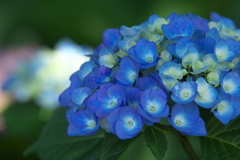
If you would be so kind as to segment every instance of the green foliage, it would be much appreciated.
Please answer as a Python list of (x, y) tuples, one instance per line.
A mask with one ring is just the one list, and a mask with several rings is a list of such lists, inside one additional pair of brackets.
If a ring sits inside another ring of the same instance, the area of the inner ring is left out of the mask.
[[(66, 109), (64, 108), (59, 108), (55, 113), (44, 128), (37, 142), (28, 149), (26, 150), (25, 154), (37, 153), (40, 159), (49, 160), (73, 160), (77, 159), (92, 160), (114, 160), (118, 159), (121, 154), (128, 148), (137, 137), (132, 139), (121, 140), (116, 136), (110, 133), (105, 134), (101, 132), (91, 136), (83, 136), (69, 137), (66, 132), (68, 124), (65, 117)], [(201, 138), (201, 142), (202, 158), (205, 160), (211, 160), (215, 159), (220, 160), (225, 160), (240, 159), (240, 141), (239, 137), (240, 131), (240, 117), (232, 121), (228, 125), (224, 125), (219, 121), (215, 118), (212, 118), (207, 124), (208, 135)], [(147, 146), (148, 145), (156, 159), (163, 159), (165, 154), (167, 150), (167, 141), (165, 135), (158, 129), (152, 126), (150, 126), (145, 129), (144, 135)]]
[(207, 124), (208, 135), (204, 137), (201, 138), (201, 142), (202, 158), (205, 160), (235, 160), (240, 159), (240, 137), (239, 139), (240, 131), (240, 118), (237, 118), (227, 125), (223, 125), (220, 121), (215, 118), (212, 118)]
[(32, 146), (26, 150), (25, 154), (33, 153), (37, 153), (40, 158), (46, 160), (72, 160), (79, 159), (90, 160), (99, 159), (101, 152), (101, 148), (103, 140), (104, 135), (103, 133), (99, 133), (92, 136), (88, 136), (86, 137), (82, 136), (73, 137), (69, 137), (66, 132), (68, 124), (65, 117), (66, 109), (64, 108), (59, 108), (55, 113), (44, 128), (37, 142)]
[(113, 134), (105, 134), (100, 132), (91, 136), (83, 136), (69, 137), (66, 132), (68, 124), (65, 117), (66, 109), (62, 108), (59, 108), (52, 117), (44, 128), (37, 142), (25, 151), (26, 156), (31, 153), (37, 153), (40, 159), (49, 160), (73, 160), (78, 159), (91, 160), (95, 160), (99, 159), (104, 160), (108, 160), (117, 159), (128, 147), (134, 140), (136, 138), (125, 140), (121, 140)]
[(145, 131), (145, 139), (147, 144), (150, 148), (153, 154), (156, 158), (156, 159), (160, 160), (163, 159), (164, 156), (167, 149), (167, 141), (165, 135), (159, 130), (153, 127), (149, 126)]
[(111, 133), (106, 133), (105, 136), (104, 140), (103, 151), (101, 156), (101, 160), (108, 160), (112, 159), (114, 160), (118, 158), (128, 147), (134, 140), (135, 138), (123, 140), (121, 140), (116, 136)]

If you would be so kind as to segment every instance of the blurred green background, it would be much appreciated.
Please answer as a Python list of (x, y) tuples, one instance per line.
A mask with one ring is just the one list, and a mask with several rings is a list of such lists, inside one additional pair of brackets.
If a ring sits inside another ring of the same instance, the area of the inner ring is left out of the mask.
[(187, 13), (191, 12), (208, 19), (211, 11), (217, 12), (223, 16), (231, 18), (236, 22), (239, 27), (240, 23), (240, 9), (240, 0), (201, 0), (197, 1), (189, 0), (133, 0), (85, 0), (71, 0), (67, 1), (59, 0), (4, 0), (6, 1), (0, 0), (0, 45), (13, 44), (20, 44), (28, 42), (35, 42), (46, 45), (53, 46), (61, 37), (70, 37), (78, 43), (81, 44), (88, 44), (92, 46), (95, 46), (100, 43), (102, 32), (107, 28), (118, 28), (122, 25), (132, 26), (133, 25), (137, 25), (146, 20), (150, 15), (155, 13), (164, 18), (169, 14), (173, 12), (182, 13)]
[[(64, 37), (69, 37), (79, 44), (86, 44), (95, 47), (101, 42), (101, 36), (103, 31), (108, 28), (118, 28), (122, 25), (130, 26), (137, 25), (148, 19), (151, 14), (157, 14), (164, 18), (169, 14), (173, 12), (180, 13), (178, 14), (191, 12), (200, 16), (208, 19), (211, 11), (217, 12), (221, 15), (230, 18), (235, 21), (238, 27), (240, 26), (240, 0), (202, 0), (198, 1), (188, 0), (116, 0), (70, 0), (66, 1), (60, 0), (0, 0), (0, 47), (3, 48), (28, 44), (35, 44), (53, 47), (58, 40)], [(6, 160), (17, 159), (38, 159), (34, 155), (26, 158), (22, 156), (23, 150), (35, 141), (38, 136), (41, 129), (46, 121), (40, 118), (39, 114), (40, 108), (32, 102), (21, 104), (14, 103), (4, 112), (5, 124), (5, 131), (0, 133), (0, 159)], [(126, 154), (139, 151), (131, 147)], [(135, 146), (145, 147), (138, 145), (137, 141)], [(172, 146), (177, 147), (173, 142)], [(154, 157), (148, 157), (149, 160)], [(173, 151), (178, 149), (172, 148)]]

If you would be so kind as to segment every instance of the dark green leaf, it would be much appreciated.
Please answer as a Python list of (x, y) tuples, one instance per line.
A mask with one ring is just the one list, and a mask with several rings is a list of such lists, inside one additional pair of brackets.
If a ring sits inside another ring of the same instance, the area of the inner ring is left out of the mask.
[(91, 136), (83, 136), (69, 137), (66, 132), (67, 132), (67, 127), (68, 125), (65, 117), (66, 109), (62, 108), (57, 110), (44, 128), (37, 142), (28, 149), (26, 150), (25, 154), (33, 153), (37, 153), (41, 159), (46, 160), (73, 160), (77, 159), (92, 160), (99, 159), (101, 154), (102, 149), (102, 145), (104, 134), (99, 133)]
[(201, 138), (201, 144), (202, 156), (204, 160), (239, 160), (240, 158), (240, 118), (238, 118), (232, 121), (227, 125), (223, 125), (219, 120), (214, 117), (207, 123), (207, 127), (208, 135), (204, 137)]
[(159, 130), (151, 126), (150, 125), (147, 129), (146, 127), (145, 134), (145, 140), (147, 144), (150, 148), (153, 154), (156, 158), (156, 159), (160, 160), (163, 159), (164, 156), (167, 149), (167, 141), (165, 135)]
[(101, 156), (101, 160), (116, 160), (128, 147), (134, 140), (135, 138), (123, 140), (120, 139), (116, 136), (110, 133), (106, 133), (105, 136), (104, 142), (102, 155)]

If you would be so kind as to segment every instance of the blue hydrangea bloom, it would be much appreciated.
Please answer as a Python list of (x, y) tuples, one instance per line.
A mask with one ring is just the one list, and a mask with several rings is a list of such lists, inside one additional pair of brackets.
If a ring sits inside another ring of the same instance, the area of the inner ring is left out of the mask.
[(133, 85), (133, 84), (138, 77), (138, 71), (139, 71), (138, 67), (134, 61), (130, 58), (126, 56), (122, 58), (122, 61), (121, 61), (119, 70), (116, 72), (115, 77), (117, 81), (121, 84), (125, 86), (129, 86)]
[(181, 59), (188, 50), (189, 49), (187, 48), (192, 46), (193, 48), (194, 44), (191, 41), (189, 37), (184, 37), (182, 38), (181, 38), (178, 42), (167, 46), (168, 49), (171, 53), (173, 55), (177, 58)]
[(204, 108), (208, 108), (208, 109), (212, 107), (213, 107), (214, 104), (217, 99), (218, 95), (218, 93), (216, 89), (212, 85), (208, 84), (204, 78), (201, 77), (196, 80), (197, 88), (197, 95), (195, 99), (194, 100), (198, 105)]
[(150, 77), (142, 77), (138, 78), (138, 80), (136, 86), (138, 88), (141, 90), (152, 89), (156, 89), (160, 88), (160, 86), (158, 82), (154, 79)]
[(100, 84), (104, 83), (113, 82), (113, 72), (110, 68), (103, 66), (99, 66), (101, 67), (97, 67), (93, 68), (91, 72), (87, 75), (85, 77), (83, 80), (84, 85), (90, 88), (94, 89), (98, 87), (99, 87)]
[(95, 113), (97, 117), (101, 119), (105, 117), (114, 109), (121, 106), (126, 104), (126, 99), (123, 88), (120, 85), (111, 83), (103, 83), (102, 85), (101, 83), (99, 90), (89, 97), (86, 102), (87, 107)]
[(240, 84), (238, 84), (240, 77), (240, 31), (232, 21), (215, 13), (211, 13), (211, 20), (207, 20), (191, 13), (179, 15), (175, 13), (171, 13), (166, 19), (162, 18), (157, 15), (152, 15), (144, 22), (139, 25), (130, 27), (123, 26), (119, 29), (107, 29), (103, 34), (103, 40), (93, 53), (88, 55), (91, 59), (70, 77), (71, 84), (62, 94), (59, 98), (61, 105), (72, 108), (76, 107), (91, 112), (100, 122), (100, 126), (108, 132), (115, 134), (121, 139), (128, 139), (137, 135), (142, 129), (144, 125), (150, 126), (160, 121), (161, 118), (168, 118), (169, 123), (180, 132), (184, 134), (198, 136), (205, 136), (207, 133), (204, 120), (200, 116), (199, 107), (207, 109), (224, 124), (228, 124), (233, 119), (237, 118), (240, 114)]
[(152, 122), (159, 122), (160, 120), (160, 118), (166, 118), (169, 114), (169, 107), (167, 104), (167, 96), (165, 92), (161, 89), (149, 90), (151, 89), (146, 89), (141, 95), (139, 110), (139, 113), (148, 120)]
[(69, 136), (74, 136), (78, 135), (82, 136), (91, 135), (97, 132), (99, 127), (99, 121), (91, 111), (86, 109), (70, 108), (67, 112), (66, 116), (69, 123), (68, 129), (67, 132)]
[(167, 76), (177, 79), (182, 79), (183, 75), (181, 67), (181, 65), (179, 65), (179, 64), (172, 61), (168, 61), (164, 63), (163, 64), (160, 68), (158, 72), (159, 72), (160, 77), (164, 77)]
[(216, 55), (219, 62), (228, 62), (232, 60), (236, 57), (240, 50), (240, 42), (233, 40), (225, 40), (221, 39), (216, 43), (215, 50), (215, 55)]
[(105, 46), (110, 49), (114, 51), (118, 50), (117, 43), (118, 41), (122, 39), (122, 36), (119, 29), (114, 29), (110, 28), (112, 29), (106, 29), (103, 33), (102, 37), (104, 46)]
[(194, 40), (194, 43), (198, 51), (198, 54), (199, 52), (201, 58), (210, 53), (214, 53), (214, 49), (215, 49), (216, 42), (213, 38), (209, 37), (205, 37), (207, 38), (202, 38)]
[(114, 51), (106, 47), (102, 47), (99, 51), (99, 59), (98, 61), (101, 66), (103, 65), (109, 68), (113, 68), (117, 62), (117, 56), (114, 52)]
[(233, 96), (240, 97), (240, 84), (239, 82), (240, 78), (240, 74), (238, 72), (234, 71), (227, 73), (223, 78), (221, 84), (222, 88), (224, 92)]
[(215, 12), (212, 12), (210, 16), (211, 20), (217, 22), (219, 22), (221, 28), (231, 29), (235, 29), (236, 28), (235, 24), (231, 19), (227, 18), (221, 16)]
[(141, 32), (141, 30), (139, 26), (134, 26), (130, 28), (126, 26), (123, 25), (122, 27), (121, 25), (120, 32), (123, 37), (123, 39), (138, 40), (140, 36)]
[(188, 18), (184, 17), (181, 17), (179, 16), (171, 20), (168, 24), (162, 25), (162, 29), (163, 33), (166, 37), (168, 39), (172, 41), (175, 41), (182, 37), (189, 36), (187, 37), (191, 37), (193, 35), (195, 27), (194, 24), (194, 22)]
[(132, 59), (136, 61), (139, 66), (139, 68), (146, 69), (154, 66), (157, 62), (157, 48), (155, 43), (153, 42), (151, 42), (143, 38), (140, 38), (135, 46), (131, 47), (128, 51), (128, 53), (131, 57)]
[(231, 96), (230, 96), (226, 94), (222, 94), (218, 97), (220, 97), (215, 103), (213, 108), (212, 109), (214, 116), (218, 118), (223, 124), (228, 124), (230, 120), (231, 120), (233, 116), (236, 117), (234, 116), (235, 108), (233, 102), (237, 102), (236, 101), (232, 101)]
[(130, 106), (134, 108), (138, 109), (140, 105), (140, 99), (142, 92), (139, 88), (133, 87), (129, 87), (125, 90), (127, 102), (128, 106)]
[(175, 104), (172, 109), (171, 115), (172, 116), (168, 119), (172, 126), (181, 132), (188, 135), (199, 136), (203, 136), (207, 135), (207, 130), (206, 132), (205, 124), (204, 120), (200, 117), (200, 115), (198, 107), (195, 103), (191, 102), (193, 103), (183, 104)]
[(142, 119), (140, 115), (138, 114), (137, 110), (133, 108), (128, 106), (126, 106), (118, 108), (111, 112), (111, 114), (106, 117), (107, 122), (110, 128), (110, 130), (113, 134), (117, 135), (120, 139), (129, 139), (134, 137), (138, 134), (139, 134), (142, 129), (143, 125)]
[(197, 84), (193, 81), (187, 81), (185, 82), (179, 83), (174, 86), (172, 90), (172, 94), (173, 93), (171, 97), (174, 102), (181, 104), (185, 104), (191, 102), (196, 98), (197, 94)]

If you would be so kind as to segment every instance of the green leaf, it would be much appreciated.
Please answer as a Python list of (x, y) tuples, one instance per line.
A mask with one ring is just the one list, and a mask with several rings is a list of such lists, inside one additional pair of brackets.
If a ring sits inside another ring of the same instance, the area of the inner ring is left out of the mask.
[(236, 119), (231, 121), (228, 125), (223, 125), (219, 120), (214, 117), (207, 123), (207, 127), (208, 135), (204, 137), (201, 138), (201, 142), (202, 158), (205, 160), (214, 160), (212, 159), (221, 160), (236, 160), (240, 159), (240, 117)]
[(65, 117), (66, 109), (64, 108), (59, 108), (54, 114), (47, 124), (44, 128), (37, 142), (25, 151), (25, 154), (33, 153), (37, 153), (40, 158), (44, 160), (73, 160), (77, 159), (92, 160), (99, 159), (101, 155), (102, 150), (102, 146), (104, 135), (100, 133), (90, 136), (83, 136), (69, 137), (66, 132), (67, 132), (67, 128), (68, 124)]
[(123, 140), (120, 139), (116, 136), (110, 133), (106, 133), (105, 136), (104, 142), (102, 155), (100, 160), (114, 160), (118, 158), (128, 147), (135, 139), (135, 138)]
[(159, 130), (151, 126), (150, 125), (147, 129), (146, 127), (145, 134), (145, 140), (148, 146), (151, 150), (153, 154), (156, 158), (156, 159), (160, 160), (163, 159), (164, 156), (167, 149), (167, 141), (165, 135)]

